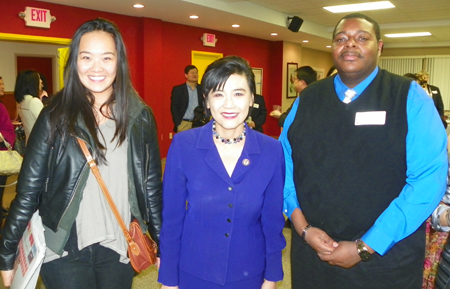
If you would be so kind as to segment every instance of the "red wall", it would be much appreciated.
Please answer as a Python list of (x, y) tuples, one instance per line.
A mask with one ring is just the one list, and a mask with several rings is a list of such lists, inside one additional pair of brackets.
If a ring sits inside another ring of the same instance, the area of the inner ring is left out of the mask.
[[(0, 23), (0, 33), (9, 33), (50, 37), (66, 38), (70, 39), (81, 24), (89, 20), (99, 17), (107, 18), (115, 22), (120, 28), (128, 50), (132, 52), (136, 50), (137, 44), (140, 34), (140, 18), (121, 15), (104, 12), (48, 3), (28, 0), (2, 0), (2, 19)], [(25, 26), (24, 20), (18, 17), (18, 13), (25, 10), (26, 6), (42, 8), (50, 10), (51, 15), (56, 17), (56, 21), (52, 23), (50, 29), (31, 27)], [(131, 69), (131, 74), (136, 76), (139, 61), (136, 53), (129, 53), (128, 57)]]
[[(168, 137), (173, 128), (170, 112), (170, 93), (173, 86), (184, 82), (184, 67), (191, 63), (191, 50), (221, 53), (228, 55), (238, 55), (248, 60), (252, 67), (263, 68), (263, 94), (269, 112), (273, 104), (281, 104), (282, 66), (283, 42), (273, 42), (200, 28), (165, 22), (155, 19), (133, 17), (42, 2), (23, 0), (2, 0), (2, 20), (0, 26), (0, 33), (9, 33), (66, 38), (71, 38), (76, 29), (85, 21), (98, 17), (103, 17), (115, 22), (119, 26), (126, 44), (133, 84), (141, 96), (153, 109), (158, 126), (162, 158), (165, 157), (171, 142)], [(36, 7), (50, 10), (52, 16), (56, 17), (57, 21), (51, 24), (51, 29), (26, 27), (24, 21), (17, 16), (20, 11), (24, 11), (26, 6)], [(267, 121), (264, 127), (266, 135), (278, 136), (279, 130), (276, 119), (267, 116)], [(204, 32), (215, 34), (218, 40), (215, 47), (204, 47), (200, 39)]]
[(44, 76), (47, 82), (47, 86), (46, 90), (49, 96), (53, 94), (53, 75), (52, 62), (52, 58), (48, 57), (34, 57), (16, 56), (17, 66), (17, 71), (19, 72), (26, 69), (32, 69), (38, 71), (42, 80)]

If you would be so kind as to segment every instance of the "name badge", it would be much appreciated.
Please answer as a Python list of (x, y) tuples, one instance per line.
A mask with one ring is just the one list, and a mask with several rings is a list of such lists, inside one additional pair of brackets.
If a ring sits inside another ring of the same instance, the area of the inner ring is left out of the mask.
[(253, 106), (255, 108), (259, 108), (259, 104), (258, 103), (254, 103)]
[(438, 94), (438, 92), (439, 91), (435, 90), (430, 91), (433, 93), (431, 94)]
[(370, 111), (368, 112), (357, 112), (355, 118), (355, 124), (356, 126), (363, 125), (384, 125), (386, 120), (386, 111)]

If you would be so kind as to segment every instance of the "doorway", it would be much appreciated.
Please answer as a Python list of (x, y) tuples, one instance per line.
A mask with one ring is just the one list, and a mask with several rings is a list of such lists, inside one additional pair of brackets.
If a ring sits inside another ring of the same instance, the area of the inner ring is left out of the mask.
[(199, 51), (192, 51), (192, 65), (194, 65), (197, 67), (199, 75), (199, 83), (201, 83), (202, 78), (208, 65), (215, 61), (215, 60), (219, 59), (223, 57), (223, 53), (215, 53)]
[(16, 56), (17, 70), (18, 73), (23, 70), (30, 69), (36, 70), (40, 75), (49, 96), (53, 94), (53, 61), (52, 57), (43, 57), (21, 56)]

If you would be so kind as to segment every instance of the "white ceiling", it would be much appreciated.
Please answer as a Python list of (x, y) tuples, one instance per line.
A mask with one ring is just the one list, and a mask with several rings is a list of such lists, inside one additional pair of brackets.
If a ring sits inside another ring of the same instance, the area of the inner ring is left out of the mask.
[[(44, 2), (48, 2), (127, 15), (160, 19), (164, 21), (199, 27), (275, 41), (287, 41), (300, 43), (304, 40), (310, 40), (302, 45), (306, 47), (327, 51), (326, 45), (330, 45), (332, 29), (344, 14), (334, 14), (321, 8), (325, 6), (370, 2), (370, 0), (251, 0), (247, 1), (239, 0), (86, 0), (37, 0)], [(450, 0), (389, 0), (397, 8), (366, 12), (362, 12), (375, 19), (380, 25), (382, 36), (386, 48), (416, 47), (450, 47)], [(390, 39), (383, 36), (386, 33), (415, 32), (426, 32), (431, 32), (433, 36), (395, 39)], [(299, 32), (295, 33), (287, 29), (287, 16), (297, 16), (305, 20)], [(142, 9), (136, 9), (131, 6), (137, 2), (146, 6)], [(198, 15), (199, 19), (193, 20), (188, 17), (193, 14)], [(231, 24), (240, 24), (240, 28), (232, 28)], [(270, 36), (271, 32), (276, 32), (279, 36)]]

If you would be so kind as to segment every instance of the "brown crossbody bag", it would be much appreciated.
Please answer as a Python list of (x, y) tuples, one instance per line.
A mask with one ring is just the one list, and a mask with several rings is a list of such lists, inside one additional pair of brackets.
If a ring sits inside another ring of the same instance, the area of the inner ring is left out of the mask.
[(77, 139), (90, 167), (99, 184), (102, 191), (115, 217), (116, 218), (128, 244), (128, 257), (134, 270), (138, 273), (146, 269), (151, 265), (155, 265), (157, 258), (156, 254), (157, 252), (157, 244), (147, 234), (143, 234), (139, 223), (135, 218), (131, 223), (128, 231), (123, 220), (106, 186), (97, 166), (95, 161), (92, 157), (84, 141), (80, 139)]

